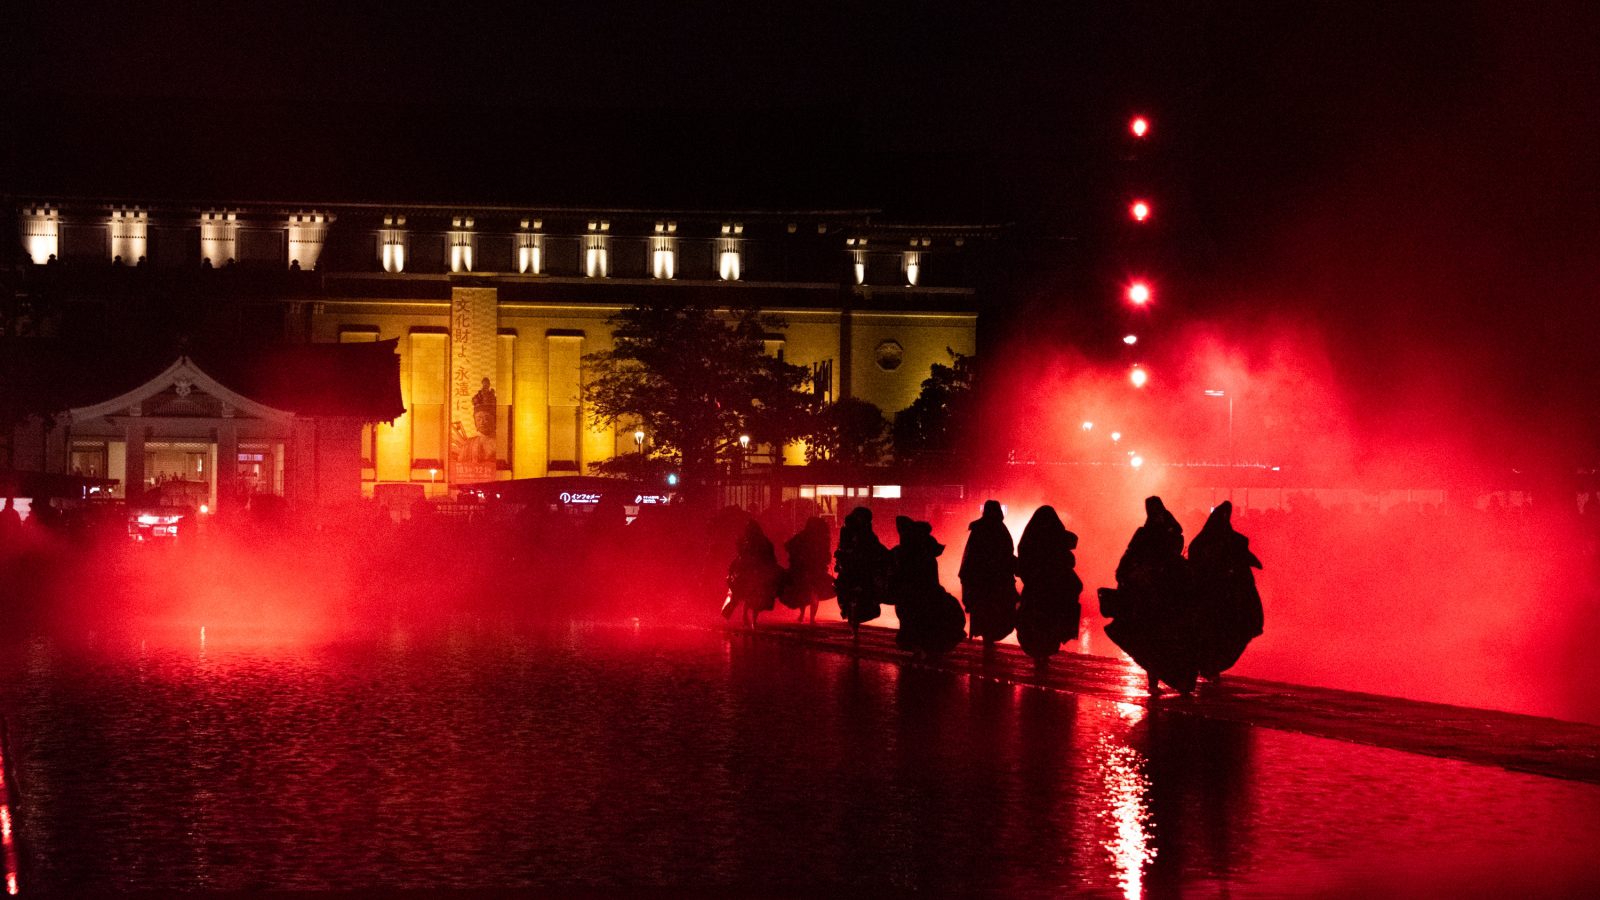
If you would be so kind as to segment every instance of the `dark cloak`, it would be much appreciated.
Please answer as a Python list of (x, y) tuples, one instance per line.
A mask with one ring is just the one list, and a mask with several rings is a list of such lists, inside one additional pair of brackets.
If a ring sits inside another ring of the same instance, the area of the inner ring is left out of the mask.
[(775, 549), (757, 522), (752, 521), (747, 524), (738, 542), (736, 555), (729, 568), (728, 583), (734, 602), (742, 604), (752, 612), (768, 611), (773, 608), (782, 571), (776, 560)]
[(1023, 583), (1017, 625), (1019, 642), (1025, 653), (1037, 659), (1047, 658), (1059, 651), (1062, 644), (1077, 638), (1081, 613), (1080, 595), (1084, 584), (1075, 571), (1075, 551), (1078, 541), (1077, 535), (1065, 528), (1053, 507), (1047, 505), (1039, 508), (1031, 518), (1019, 541), (1017, 555), (1017, 572)]
[(1213, 510), (1205, 525), (1189, 545), (1188, 558), (1194, 589), (1199, 647), (1198, 668), (1206, 676), (1218, 675), (1236, 663), (1251, 640), (1263, 633), (1264, 616), (1262, 604), (1251, 568), (1262, 568), (1261, 562), (1249, 548), (1248, 538), (1233, 529), (1231, 522), (1232, 502), (1224, 501)]
[(959, 572), (963, 602), (970, 617), (972, 637), (997, 642), (1009, 635), (1015, 626), (1018, 597), (1015, 582), (1015, 560), (1012, 538), (1003, 521), (1003, 513), (997, 500), (985, 501), (981, 517), (968, 525), (969, 533)]
[(1152, 676), (1184, 693), (1194, 689), (1198, 667), (1187, 563), (1182, 554), (1183, 540), (1181, 527), (1157, 496), (1146, 499), (1147, 520), (1134, 534), (1116, 569), (1117, 589), (1112, 593), (1113, 603), (1102, 602), (1102, 612), (1114, 618), (1106, 627), (1106, 635)]
[(831, 552), (831, 539), (827, 523), (819, 517), (810, 517), (801, 531), (786, 541), (785, 549), (788, 555), (789, 565), (780, 594), (780, 600), (789, 608), (800, 609), (833, 596), (833, 579), (829, 571)]
[(937, 559), (946, 548), (933, 537), (931, 523), (914, 521), (902, 515), (896, 522), (900, 541), (892, 552), (894, 566), (891, 581), (891, 596), (896, 604), (900, 627), (895, 640), (901, 649), (922, 651), (933, 656), (942, 655), (957, 646), (965, 637), (965, 618), (959, 603), (939, 583)]
[(839, 536), (839, 545), (835, 553), (837, 575), (835, 585), (841, 616), (853, 626), (873, 620), (880, 615), (880, 600), (886, 588), (889, 564), (889, 552), (878, 539), (872, 527), (870, 510), (858, 506), (848, 514)]

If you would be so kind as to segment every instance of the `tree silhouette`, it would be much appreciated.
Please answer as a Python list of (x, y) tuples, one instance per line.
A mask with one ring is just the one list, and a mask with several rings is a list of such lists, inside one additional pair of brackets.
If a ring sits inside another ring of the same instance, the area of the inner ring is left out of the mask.
[(894, 450), (897, 459), (914, 461), (935, 458), (947, 458), (959, 455), (975, 415), (974, 392), (975, 362), (973, 357), (946, 348), (951, 360), (951, 365), (932, 364), (929, 377), (923, 381), (920, 394), (910, 407), (896, 414), (894, 422)]
[[(713, 478), (719, 459), (731, 458), (741, 434), (749, 434), (753, 443), (780, 446), (805, 435), (812, 429), (810, 372), (763, 353), (763, 341), (786, 326), (782, 320), (753, 309), (734, 311), (726, 317), (708, 307), (690, 304), (633, 306), (612, 317), (614, 348), (586, 355), (584, 399), (596, 426), (640, 427), (647, 433), (649, 458), (664, 459), (680, 467), (685, 488), (692, 491)], [(596, 465), (600, 471), (624, 472), (641, 467), (641, 461), (624, 456)]]
[(889, 447), (889, 424), (880, 408), (870, 402), (856, 398), (844, 398), (823, 408), (817, 416), (815, 429), (807, 440), (806, 457), (808, 462), (830, 461), (846, 465), (873, 465), (882, 461)]

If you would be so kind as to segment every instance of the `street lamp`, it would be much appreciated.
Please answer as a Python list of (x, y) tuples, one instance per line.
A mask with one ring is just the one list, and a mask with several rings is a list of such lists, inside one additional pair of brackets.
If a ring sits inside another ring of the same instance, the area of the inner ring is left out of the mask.
[(1082, 424), (1082, 430), (1086, 432), (1091, 431), (1094, 426), (1094, 422), (1085, 420)]
[(1233, 406), (1233, 396), (1226, 391), (1217, 389), (1208, 389), (1203, 392), (1206, 397), (1221, 398), (1226, 398), (1228, 402), (1228, 464), (1230, 468), (1234, 465)]
[(1143, 306), (1149, 302), (1152, 296), (1151, 290), (1147, 282), (1141, 280), (1132, 282), (1128, 287), (1126, 294), (1129, 301), (1137, 306)]
[(1137, 222), (1143, 223), (1150, 215), (1151, 209), (1148, 203), (1143, 200), (1135, 200), (1129, 207), (1130, 216)]
[(1136, 388), (1142, 388), (1147, 384), (1149, 377), (1147, 372), (1142, 367), (1136, 365), (1131, 371), (1129, 376), (1131, 384)]
[(1133, 334), (1128, 334), (1122, 338), (1122, 342), (1126, 345), (1132, 346), (1138, 343), (1138, 337)]
[(644, 430), (642, 428), (634, 430), (633, 439), (635, 440), (637, 452), (642, 456), (643, 452), (643, 446), (646, 436)]
[(741, 434), (738, 439), (742, 451), (743, 450), (747, 450), (750, 443), (750, 436), (747, 434)]
[(1146, 118), (1142, 116), (1136, 116), (1129, 122), (1129, 127), (1131, 132), (1135, 138), (1144, 138), (1148, 132), (1150, 126)]

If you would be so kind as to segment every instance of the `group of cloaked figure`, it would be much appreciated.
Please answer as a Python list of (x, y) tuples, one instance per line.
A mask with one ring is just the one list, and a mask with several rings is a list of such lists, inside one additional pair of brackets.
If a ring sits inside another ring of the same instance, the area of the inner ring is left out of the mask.
[[(830, 573), (829, 528), (815, 516), (785, 544), (790, 567), (779, 566), (773, 545), (756, 521), (746, 524), (729, 569), (725, 617), (738, 608), (746, 625), (754, 626), (760, 614), (780, 603), (814, 622), (821, 601), (837, 597), (841, 615), (853, 632), (880, 615), (883, 603), (894, 606), (900, 623), (896, 645), (920, 658), (940, 657), (968, 638), (984, 642), (986, 650), (1015, 631), (1022, 650), (1042, 665), (1080, 632), (1082, 582), (1075, 570), (1078, 536), (1065, 528), (1053, 506), (1040, 506), (1014, 546), (999, 502), (988, 500), (980, 518), (970, 524), (959, 572), (961, 602), (940, 586), (937, 561), (946, 548), (934, 538), (930, 523), (897, 516), (898, 546), (886, 549), (873, 530), (871, 510), (859, 506), (845, 517)], [(1251, 568), (1262, 568), (1246, 537), (1231, 528), (1232, 503), (1218, 504), (1184, 555), (1183, 529), (1157, 496), (1146, 499), (1146, 522), (1136, 530), (1116, 569), (1117, 586), (1098, 591), (1106, 634), (1145, 670), (1152, 695), (1162, 683), (1187, 694), (1201, 678), (1214, 682), (1239, 659), (1249, 642), (1262, 633), (1263, 611)]]

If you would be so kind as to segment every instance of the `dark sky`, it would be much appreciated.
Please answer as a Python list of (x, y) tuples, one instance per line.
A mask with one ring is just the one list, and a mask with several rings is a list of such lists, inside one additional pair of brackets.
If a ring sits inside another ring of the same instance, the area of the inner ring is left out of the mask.
[[(1443, 387), (1540, 427), (1594, 417), (1600, 237), (1600, 12), (1585, 2), (1258, 2), (824, 4), (713, 3), (439, 4), (425, 10), (397, 4), (114, 4), (90, 13), (66, 3), (13, 6), (4, 31), (4, 175), (10, 191), (132, 196), (395, 199), (698, 206), (863, 206), (944, 218), (1018, 223), (1033, 248), (1025, 316), (1048, 314), (1053, 284), (1072, 296), (1104, 291), (1130, 256), (1158, 260), (1171, 308), (1197, 316), (1304, 316), (1326, 326), (1363, 390), (1381, 393), (1431, 370), (1451, 373)], [(1142, 245), (1128, 245), (1117, 211), (1136, 188), (1156, 199), (1160, 224)], [(1157, 130), (1135, 161), (1122, 131), (1129, 109), (1148, 112)]]

